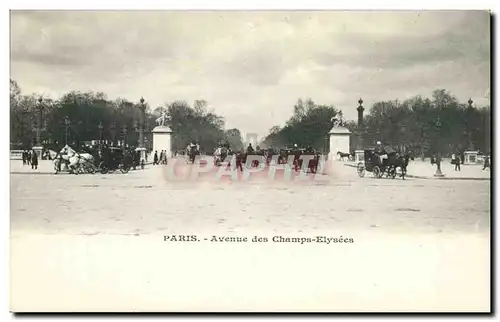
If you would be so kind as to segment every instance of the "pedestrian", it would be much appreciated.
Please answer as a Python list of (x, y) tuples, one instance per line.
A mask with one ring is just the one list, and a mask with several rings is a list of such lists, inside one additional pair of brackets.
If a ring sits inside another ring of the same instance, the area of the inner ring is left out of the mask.
[(158, 157), (157, 150), (155, 150), (154, 156), (153, 165), (157, 165), (158, 163)]
[(22, 153), (22, 159), (23, 165), (26, 165), (27, 159), (27, 155), (26, 151), (23, 150)]
[(27, 151), (26, 150), (27, 162), (28, 167), (31, 163), (31, 159), (32, 155), (31, 157), (31, 152)]
[(164, 152), (164, 150), (161, 150), (159, 158), (159, 163), (160, 165), (163, 164)]
[(461, 158), (459, 153), (457, 153), (455, 159), (455, 171), (461, 171), (461, 169), (460, 165), (462, 162), (461, 163)]
[(488, 156), (486, 156), (484, 160), (484, 163), (482, 171), (483, 170), (487, 169), (485, 168), (490, 168), (491, 170), (490, 165), (490, 157)]
[(455, 171), (457, 171), (457, 162), (456, 155), (454, 152), (451, 156), (451, 164), (455, 165)]
[(37, 153), (33, 150), (31, 153), (31, 161), (32, 169), (37, 170), (38, 162), (38, 158)]

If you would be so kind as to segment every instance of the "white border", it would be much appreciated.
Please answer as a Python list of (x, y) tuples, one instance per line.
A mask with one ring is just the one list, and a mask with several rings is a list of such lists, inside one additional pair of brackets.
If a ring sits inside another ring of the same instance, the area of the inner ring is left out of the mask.
[[(121, 9), (150, 9), (197, 10), (216, 9), (243, 10), (256, 9), (260, 10), (283, 9), (301, 9), (314, 10), (337, 9), (349, 10), (374, 9), (378, 10), (389, 9), (405, 10), (444, 9), (492, 9), (493, 13), (498, 12), (498, 0), (457, 0), (453, 1), (421, 0), (417, 2), (399, 1), (368, 1), (354, 0), (343, 2), (338, 1), (334, 3), (323, 0), (290, 0), (284, 1), (256, 0), (244, 3), (240, 1), (223, 1), (219, 0), (203, 1), (186, 0), (180, 1), (168, 0), (162, 1), (150, 0), (132, 1), (134, 0), (108, 1), (96, 0), (76, 1), (23, 1), (4, 1), (5, 8), (1, 14), (1, 34), (3, 41), (1, 62), (5, 82), (2, 100), (7, 105), (9, 95), (7, 91), (9, 68), (9, 9), (82, 9), (99, 10), (108, 9), (112, 10)], [(2, 149), (5, 157), (0, 158), (0, 167), (6, 171), (2, 173), (2, 218), (5, 225), (1, 225), (3, 234), (0, 258), (7, 260), (1, 267), (3, 281), (0, 285), (8, 285), (8, 240), (10, 223), (9, 222), (10, 179), (7, 170), (9, 166), (8, 155), (9, 120), (8, 107), (4, 106), (2, 110), (3, 115), (0, 119), (0, 129), (2, 133)], [(8, 311), (8, 288), (1, 288), (6, 291), (0, 293), (0, 302), (4, 305), (2, 309), (2, 320), (10, 320), (14, 318)], [(88, 317), (81, 320), (101, 321), (105, 319)], [(437, 321), (437, 318), (423, 317), (427, 321)], [(266, 321), (271, 319), (259, 317), (259, 321)], [(496, 158), (494, 160), (496, 170), (498, 165)], [(70, 320), (68, 318), (63, 318), (58, 321)], [(312, 317), (302, 317), (306, 321)], [(494, 39), (498, 41), (497, 32)], [(495, 124), (499, 121), (497, 114)], [(496, 94), (498, 83), (494, 89)], [(497, 152), (498, 145), (494, 145)], [(496, 227), (498, 233), (498, 219)], [(472, 320), (477, 318), (466, 318)], [(343, 320), (348, 318), (339, 318)]]

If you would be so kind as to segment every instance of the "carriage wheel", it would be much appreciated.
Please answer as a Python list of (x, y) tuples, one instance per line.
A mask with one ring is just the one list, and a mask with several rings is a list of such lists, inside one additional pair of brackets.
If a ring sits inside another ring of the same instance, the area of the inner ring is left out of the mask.
[(91, 164), (87, 166), (86, 169), (89, 172), (87, 173), (94, 174), (95, 174), (96, 170), (95, 166)]
[(120, 169), (121, 173), (125, 174), (129, 172), (130, 168), (127, 166), (121, 166)]
[(365, 173), (365, 168), (363, 164), (364, 163), (359, 162), (357, 166), (357, 170), (359, 177), (364, 177)]
[(107, 166), (104, 165), (104, 162), (101, 162), (99, 165), (99, 167), (101, 174), (106, 174), (109, 172), (109, 168), (108, 170)]
[(381, 178), (382, 174), (382, 173), (379, 167), (378, 166), (374, 166), (372, 171), (375, 178)]

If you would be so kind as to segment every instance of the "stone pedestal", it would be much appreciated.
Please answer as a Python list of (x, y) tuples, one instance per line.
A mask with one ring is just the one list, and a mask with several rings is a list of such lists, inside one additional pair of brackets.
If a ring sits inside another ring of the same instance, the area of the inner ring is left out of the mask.
[(365, 161), (364, 158), (364, 150), (356, 150), (355, 153), (355, 162), (356, 164), (360, 162), (364, 162)]
[(157, 126), (152, 130), (153, 136), (153, 155), (156, 150), (159, 156), (162, 150), (165, 150), (167, 154), (167, 157), (171, 157), (172, 153), (172, 146), (171, 142), (172, 130), (167, 126)]
[(476, 164), (478, 160), (478, 151), (465, 151), (464, 154), (464, 164)]
[(38, 156), (38, 160), (41, 160), (42, 158), (43, 147), (41, 146), (37, 146), (33, 147), (33, 149), (37, 155)]
[(350, 153), (350, 138), (351, 132), (347, 128), (341, 127), (333, 127), (329, 133), (329, 151), (328, 160), (337, 160), (337, 152)]

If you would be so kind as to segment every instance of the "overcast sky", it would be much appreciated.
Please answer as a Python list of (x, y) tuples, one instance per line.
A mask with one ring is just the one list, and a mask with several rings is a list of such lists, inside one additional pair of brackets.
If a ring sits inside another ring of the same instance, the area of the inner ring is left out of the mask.
[(362, 96), (366, 110), (377, 100), (403, 99), (419, 94), (429, 96), (434, 89), (445, 88), (465, 102), (470, 96), (479, 104), (487, 102), (485, 94), (490, 87), (490, 30), (488, 13), (475, 11), (342, 12), (338, 11), (212, 12), (167, 12), (163, 11), (125, 12), (84, 12), (80, 11), (18, 12), (11, 13), (11, 78), (17, 80), (24, 93), (37, 92), (55, 98), (71, 90), (105, 92), (111, 100), (120, 96), (137, 102), (142, 95), (153, 108), (174, 100), (206, 99), (215, 111), (226, 118), (226, 128), (238, 127), (243, 133), (254, 132), (264, 136), (272, 125), (282, 125), (290, 117), (297, 99), (310, 97), (317, 103), (332, 104), (343, 110), (346, 118), (355, 120), (357, 101)]

